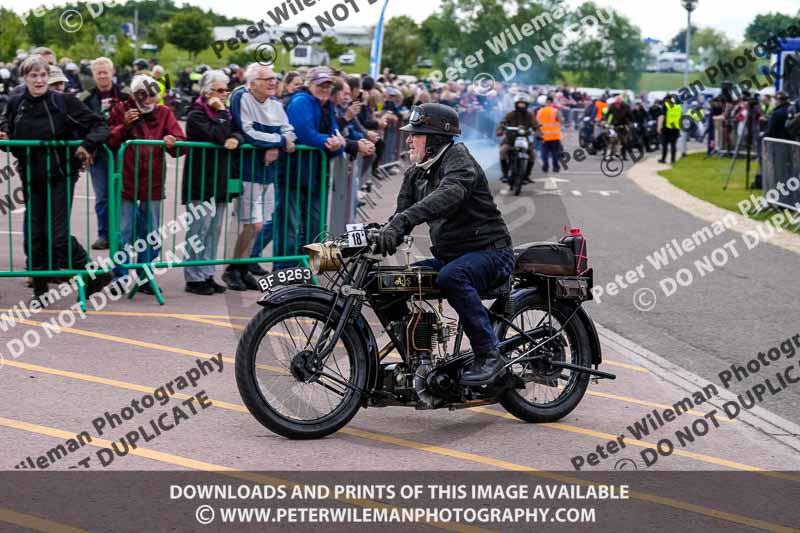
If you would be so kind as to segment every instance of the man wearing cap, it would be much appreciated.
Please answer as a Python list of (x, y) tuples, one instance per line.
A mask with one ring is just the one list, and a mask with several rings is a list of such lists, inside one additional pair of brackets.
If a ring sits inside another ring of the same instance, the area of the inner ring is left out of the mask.
[[(322, 190), (322, 157), (317, 151), (301, 153), (289, 158), (287, 166), (291, 169), (286, 177), (278, 182), (276, 201), (276, 214), (280, 228), (275, 237), (274, 255), (290, 256), (299, 254), (299, 246), (312, 241), (322, 229), (321, 210), (322, 195), (328, 192)], [(294, 128), (298, 144), (310, 146), (326, 152), (329, 159), (344, 154), (346, 142), (338, 129), (335, 110), (331, 97), (333, 86), (333, 72), (327, 67), (317, 67), (308, 72), (307, 85), (294, 93), (286, 108), (289, 121)], [(275, 264), (275, 269), (294, 266), (295, 262), (281, 262)]]
[(429, 223), (434, 258), (416, 264), (439, 270), (438, 285), (448, 302), (458, 314), (475, 355), (475, 361), (462, 377), (462, 383), (472, 385), (489, 384), (503, 368), (504, 361), (497, 348), (499, 341), (491, 326), (488, 314), (478, 294), (501, 284), (511, 275), (515, 261), (510, 234), (493, 199), (485, 173), (463, 143), (454, 144), (453, 136), (460, 135), (459, 117), (451, 107), (435, 103), (427, 103), (412, 109), (408, 124), (400, 130), (409, 132), (408, 143), (412, 165), (405, 173), (395, 213), (381, 231), (380, 242), (382, 255), (393, 255), (404, 238), (414, 227), (423, 223)]

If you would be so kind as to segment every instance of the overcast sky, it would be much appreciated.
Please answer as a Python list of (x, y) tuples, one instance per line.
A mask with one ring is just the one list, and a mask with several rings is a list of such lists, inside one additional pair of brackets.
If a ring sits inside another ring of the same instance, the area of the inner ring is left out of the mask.
[[(710, 26), (723, 32), (735, 40), (742, 39), (746, 27), (756, 14), (774, 12), (796, 14), (800, 6), (799, 0), (761, 0), (756, 3), (740, 3), (730, 0), (699, 0), (697, 9), (693, 14), (693, 23), (702, 26)], [(686, 13), (679, 0), (595, 0), (597, 4), (612, 7), (624, 14), (641, 28), (643, 37), (651, 37), (668, 41), (685, 25)], [(255, 21), (266, 18), (266, 10), (284, 2), (271, 0), (264, 2), (248, 0), (186, 0), (175, 2), (199, 6), (205, 9), (210, 8), (225, 15), (249, 18)], [(406, 14), (420, 22), (438, 8), (441, 0), (389, 0), (387, 16)], [(375, 4), (369, 5), (369, 0), (351, 0), (361, 9), (360, 13), (352, 13), (344, 25), (370, 25), (377, 21), (383, 0), (375, 0)], [(64, 4), (56, 0), (0, 0), (0, 5), (20, 12), (42, 4), (49, 5)], [(291, 21), (305, 22), (344, 0), (318, 0), (317, 4)], [(573, 7), (579, 6), (584, 0), (566, 0)], [(88, 17), (85, 6), (81, 12)], [(99, 1), (90, 2), (99, 5)]]

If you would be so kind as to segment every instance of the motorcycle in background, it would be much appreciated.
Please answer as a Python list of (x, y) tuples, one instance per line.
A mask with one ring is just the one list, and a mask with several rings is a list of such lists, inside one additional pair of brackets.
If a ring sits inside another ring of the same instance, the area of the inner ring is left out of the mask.
[(505, 133), (516, 133), (513, 145), (513, 149), (508, 154), (509, 159), (508, 162), (511, 174), (510, 187), (515, 196), (519, 196), (524, 181), (527, 176), (528, 166), (530, 162), (530, 156), (529, 149), (533, 141), (531, 131), (523, 126), (517, 127), (504, 126)]
[(648, 152), (656, 151), (660, 149), (660, 139), (657, 128), (657, 120), (653, 119), (648, 119), (645, 124), (644, 130), (643, 145)]

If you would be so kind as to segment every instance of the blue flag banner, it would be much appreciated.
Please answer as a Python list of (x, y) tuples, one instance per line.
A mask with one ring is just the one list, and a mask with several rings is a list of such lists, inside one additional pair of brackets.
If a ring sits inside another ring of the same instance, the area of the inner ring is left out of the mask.
[(369, 75), (375, 80), (380, 74), (380, 68), (382, 49), (384, 16), (386, 8), (388, 4), (388, 0), (385, 0), (381, 12), (376, 28), (371, 50), (370, 59)]

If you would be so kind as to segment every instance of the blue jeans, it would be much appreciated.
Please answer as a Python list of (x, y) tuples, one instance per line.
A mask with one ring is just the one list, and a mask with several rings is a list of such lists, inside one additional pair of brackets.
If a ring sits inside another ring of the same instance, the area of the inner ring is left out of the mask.
[[(213, 217), (210, 213), (202, 217), (194, 218), (187, 228), (186, 237), (187, 243), (193, 235), (202, 243), (203, 249), (196, 253), (192, 245), (186, 246), (187, 254), (187, 261), (198, 260), (215, 260), (221, 231), (224, 222), (228, 204), (224, 202), (216, 202), (216, 211)], [(201, 265), (184, 267), (184, 277), (186, 282), (202, 282), (214, 276), (216, 269), (216, 265)], [(199, 201), (191, 201), (190, 205), (197, 205), (203, 203)]]
[(469, 340), (474, 353), (487, 353), (497, 348), (499, 341), (491, 325), (488, 313), (481, 301), (479, 293), (491, 289), (510, 276), (513, 270), (515, 259), (512, 249), (499, 249), (466, 253), (453, 261), (443, 264), (440, 260), (433, 258), (414, 263), (414, 266), (428, 266), (438, 271), (438, 285), (450, 306), (457, 312), (465, 333)]
[(557, 140), (553, 140), (551, 141), (544, 141), (542, 147), (542, 172), (547, 173), (549, 169), (549, 162), (552, 158), (553, 170), (556, 174), (560, 171), (559, 160), (561, 152), (561, 141)]
[(94, 164), (90, 168), (92, 185), (95, 195), (95, 209), (97, 220), (97, 229), (99, 238), (108, 239), (108, 177), (108, 158), (104, 155), (104, 151), (100, 151)]
[[(322, 228), (321, 211), (321, 189), (319, 180), (313, 180), (310, 186), (286, 185), (285, 180), (277, 180), (276, 187), (276, 205), (274, 218), (275, 232), (275, 243), (273, 249), (273, 256), (285, 256), (300, 255), (300, 246), (307, 244), (315, 240)], [(298, 265), (296, 261), (275, 262), (273, 269), (290, 268)]]
[[(137, 202), (122, 198), (120, 206), (120, 246), (125, 258), (123, 262), (129, 263), (135, 260), (126, 252), (126, 245), (133, 246), (133, 250), (137, 250), (135, 244), (139, 241), (143, 241), (146, 245), (141, 252), (136, 251), (135, 263), (149, 263), (159, 256), (161, 249), (161, 243), (155, 246), (148, 245), (146, 239), (147, 234), (159, 228), (161, 219), (161, 201), (141, 201)], [(115, 279), (127, 275), (128, 269), (117, 265), (114, 269)], [(141, 243), (138, 248), (143, 248)]]

